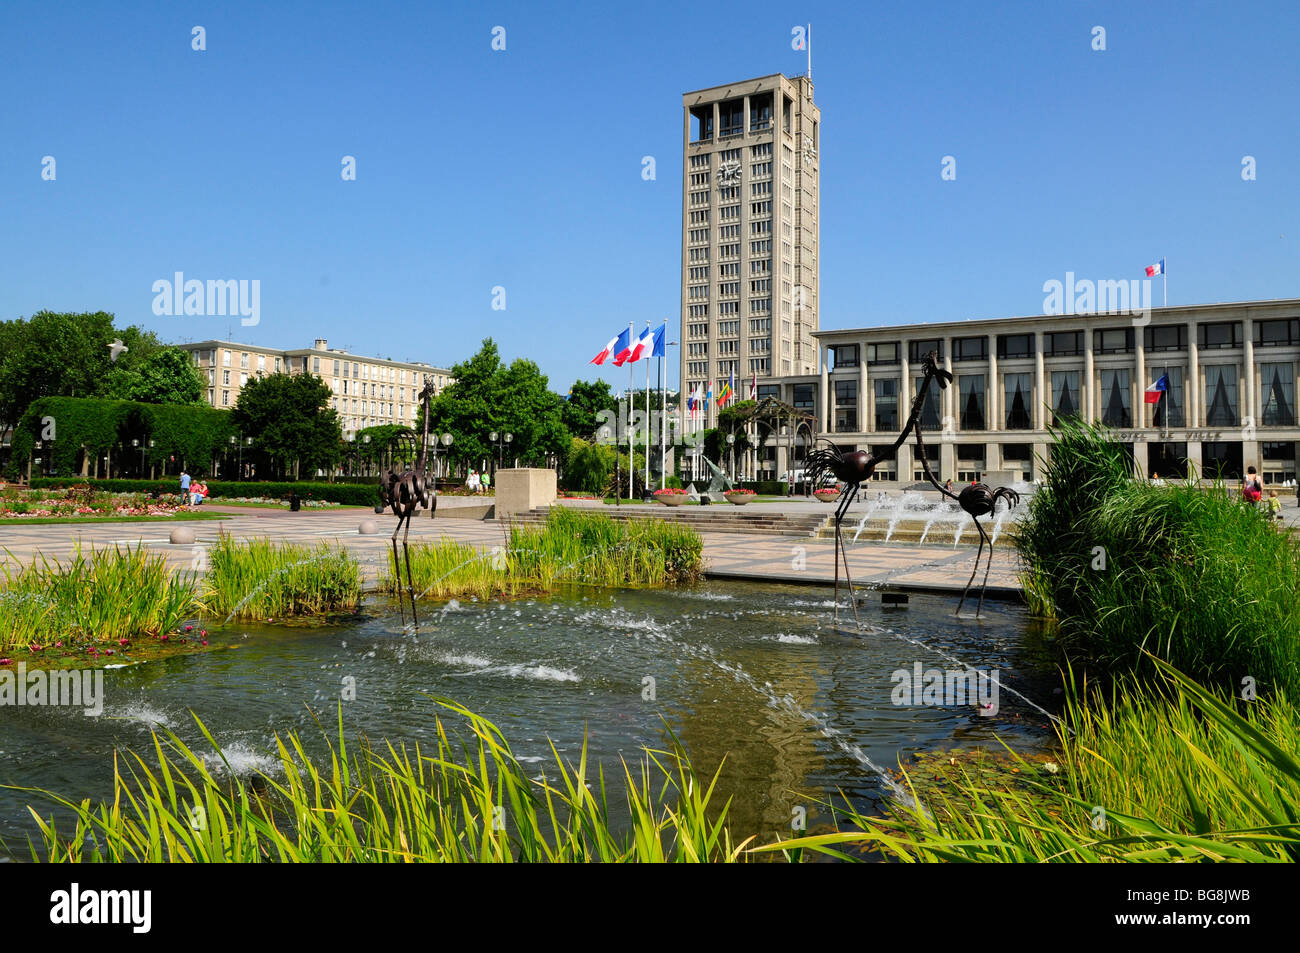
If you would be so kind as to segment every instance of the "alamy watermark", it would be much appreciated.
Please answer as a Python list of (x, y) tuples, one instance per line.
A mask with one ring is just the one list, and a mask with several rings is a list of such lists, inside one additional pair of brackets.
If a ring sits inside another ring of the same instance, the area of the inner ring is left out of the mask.
[(85, 716), (92, 717), (101, 715), (103, 711), (103, 669), (41, 670), (28, 671), (25, 662), (18, 662), (16, 671), (0, 670), (0, 706), (58, 706), (83, 707)]
[(1092, 314), (1134, 314), (1133, 325), (1140, 327), (1149, 323), (1152, 305), (1151, 279), (1113, 280), (1076, 279), (1073, 271), (1066, 273), (1064, 283), (1052, 278), (1042, 284), (1042, 291), (1047, 295), (1043, 302), (1043, 314), (1049, 315)]
[(916, 661), (910, 669), (899, 668), (890, 675), (894, 686), (890, 700), (896, 706), (977, 707), (984, 715), (995, 715), (999, 709), (998, 670), (982, 671), (972, 668), (960, 669), (923, 669), (922, 662)]
[(172, 280), (158, 278), (151, 287), (155, 295), (152, 306), (153, 313), (158, 316), (228, 316), (241, 315), (241, 326), (257, 326), (260, 322), (260, 279), (229, 279), (213, 280), (185, 279), (182, 272), (175, 272)]

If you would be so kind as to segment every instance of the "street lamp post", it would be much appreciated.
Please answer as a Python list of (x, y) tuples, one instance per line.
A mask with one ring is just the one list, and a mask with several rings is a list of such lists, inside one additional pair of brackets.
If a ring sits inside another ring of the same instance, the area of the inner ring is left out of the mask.
[(513, 434), (509, 432), (501, 433), (493, 431), (489, 435), (490, 441), (497, 449), (498, 454), (497, 463), (498, 470), (502, 465), (502, 450), (513, 441)]
[(730, 463), (730, 474), (734, 480), (736, 476), (735, 471), (735, 452), (734, 448), (735, 440), (734, 432), (727, 435), (727, 442), (729, 451)]

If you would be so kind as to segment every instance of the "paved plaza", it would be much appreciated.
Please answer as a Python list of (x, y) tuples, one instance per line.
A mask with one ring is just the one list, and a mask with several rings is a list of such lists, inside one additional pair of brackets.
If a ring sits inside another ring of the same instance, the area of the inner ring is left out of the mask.
[[(165, 555), (173, 569), (200, 567), (202, 547), (216, 541), (220, 532), (242, 539), (257, 537), (278, 541), (312, 544), (322, 541), (339, 542), (358, 556), (367, 585), (373, 584), (391, 546), (390, 538), (397, 521), (391, 514), (378, 515), (364, 508), (298, 511), (212, 505), (203, 509), (229, 516), (224, 520), (198, 521), (31, 525), (5, 523), (0, 561), (10, 568), (40, 557), (63, 560), (77, 548), (140, 545)], [(835, 557), (832, 539), (707, 531), (702, 534), (707, 573), (712, 576), (810, 584), (832, 583)], [(970, 545), (925, 545), (862, 541), (848, 547), (849, 570), (856, 585), (882, 585), (905, 590), (940, 591), (960, 590), (970, 576), (977, 547)], [(509, 527), (499, 521), (455, 518), (416, 518), (411, 521), (411, 541), (448, 537), (486, 551), (505, 544)], [(989, 582), (989, 596), (1014, 596), (1018, 591), (1014, 550), (1002, 544), (995, 551)], [(793, 513), (806, 508), (829, 515), (830, 507), (816, 502), (786, 501), (779, 504), (749, 504), (747, 512), (767, 507)], [(182, 525), (195, 531), (196, 544), (175, 545), (168, 542), (171, 528)], [(444, 513), (459, 506), (481, 504), (482, 500), (442, 497), (438, 504)], [(357, 529), (364, 520), (375, 520), (379, 533), (362, 536)], [(653, 516), (660, 506), (625, 508)]]

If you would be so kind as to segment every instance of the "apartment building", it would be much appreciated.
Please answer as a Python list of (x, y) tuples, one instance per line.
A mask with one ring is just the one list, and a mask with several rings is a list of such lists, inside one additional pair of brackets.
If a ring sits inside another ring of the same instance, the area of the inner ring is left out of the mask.
[(277, 373), (312, 373), (322, 378), (332, 391), (331, 405), (339, 413), (345, 436), (367, 427), (388, 424), (414, 426), (418, 410), (418, 393), (426, 381), (432, 380), (437, 394), (453, 382), (449, 371), (423, 362), (402, 362), (352, 354), (344, 350), (329, 348), (327, 339), (316, 339), (311, 348), (284, 350), (217, 340), (177, 345), (191, 354), (194, 363), (207, 383), (207, 400), (212, 407), (227, 408), (235, 406), (241, 388), (252, 378)]
[[(1076, 314), (1006, 318), (816, 332), (819, 371), (759, 383), (758, 396), (773, 395), (815, 418), (820, 434), (845, 450), (882, 448), (894, 440), (919, 388), (921, 357), (934, 350), (955, 381), (942, 392), (933, 386), (920, 415), (927, 455), (940, 479), (969, 482), (992, 470), (1033, 479), (1041, 477), (1039, 461), (1051, 452), (1048, 427), (1071, 415), (1113, 427), (1139, 474), (1181, 479), (1191, 465), (1198, 474), (1236, 479), (1253, 465), (1268, 485), (1296, 480), (1297, 421), (1295, 383), (1300, 357), (1300, 298), (1152, 309), (1147, 318), (1125, 314)], [(883, 484), (907, 484), (924, 478), (912, 439), (874, 477)], [(762, 477), (784, 473), (790, 449), (768, 448), (747, 466)], [(1148, 387), (1163, 376), (1169, 385), (1156, 404), (1143, 400)]]
[(683, 333), (680, 369), (684, 392), (720, 390), (723, 381), (747, 381), (817, 372), (815, 336), (818, 326), (818, 279), (820, 118), (810, 78), (776, 74), (683, 94), (683, 160), (681, 314)]

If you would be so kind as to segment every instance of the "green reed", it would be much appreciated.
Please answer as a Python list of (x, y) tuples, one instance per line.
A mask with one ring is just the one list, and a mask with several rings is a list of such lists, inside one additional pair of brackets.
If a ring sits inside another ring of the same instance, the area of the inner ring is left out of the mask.
[(78, 547), (67, 562), (52, 561), (44, 557), (18, 568), (0, 567), (4, 577), (0, 588), (0, 649), (67, 640), (103, 642), (156, 636), (171, 630), (194, 613), (196, 588), (192, 572), (170, 572), (165, 557), (140, 547), (91, 550), (88, 555)]
[[(608, 587), (657, 587), (692, 581), (702, 572), (702, 539), (692, 528), (652, 519), (618, 521), (599, 513), (586, 513), (563, 507), (553, 507), (544, 524), (511, 526), (508, 544), (481, 553), (469, 545), (445, 538), (410, 546), (410, 580), (417, 596), (486, 598), (529, 591), (550, 591), (561, 585), (578, 584)], [(400, 581), (390, 551), (380, 588), (389, 593), (406, 587), (406, 560), (402, 557)]]
[(869, 847), (902, 861), (1110, 862), (1293, 861), (1300, 859), (1300, 742), (1295, 729), (1299, 712), (1282, 694), (1243, 706), (1210, 692), (1161, 662), (1154, 664), (1167, 681), (1153, 694), (1150, 685), (1129, 680), (1113, 687), (1108, 698), (1093, 690), (1072, 694), (1059, 740), (1063, 754), (1056, 774), (1018, 758), (1020, 775), (1008, 775), (1005, 785), (976, 780), (963, 770), (954, 784), (923, 794), (910, 785), (917, 807), (894, 806), (887, 818), (868, 817), (851, 810), (842, 814), (854, 830), (786, 842), (781, 848), (805, 847), (839, 856), (843, 846)]
[(215, 545), (206, 550), (207, 571), (202, 580), (201, 602), (206, 613), (214, 617), (267, 618), (273, 619), (304, 615), (317, 615), (354, 609), (358, 604), (362, 587), (358, 561), (343, 547), (322, 542), (314, 547), (283, 543), (275, 544), (262, 538), (239, 543), (224, 533)]
[(724, 824), (728, 805), (716, 805), (714, 783), (697, 779), (683, 750), (645, 751), (636, 768), (623, 763), (623, 808), (613, 810), (603, 771), (592, 769), (585, 743), (575, 763), (565, 761), (554, 749), (554, 769), (537, 781), (520, 765), (497, 726), (453, 703), (440, 702), (468, 728), (469, 737), (456, 742), (439, 717), (431, 750), (385, 745), (378, 751), (363, 741), (355, 753), (348, 751), (340, 713), (337, 734), (323, 733), (327, 754), (313, 759), (296, 733), (277, 739), (278, 765), (255, 782), (217, 772), (221, 749), (200, 721), (198, 727), (218, 758), (204, 757), (169, 731), (155, 732), (152, 758), (131, 755), (114, 758), (114, 797), (98, 804), (22, 787), (71, 814), (71, 828), (61, 831), (53, 818), (31, 809), (42, 836), (30, 849), (33, 860), (55, 862), (729, 862), (743, 859), (743, 845), (734, 844)]

